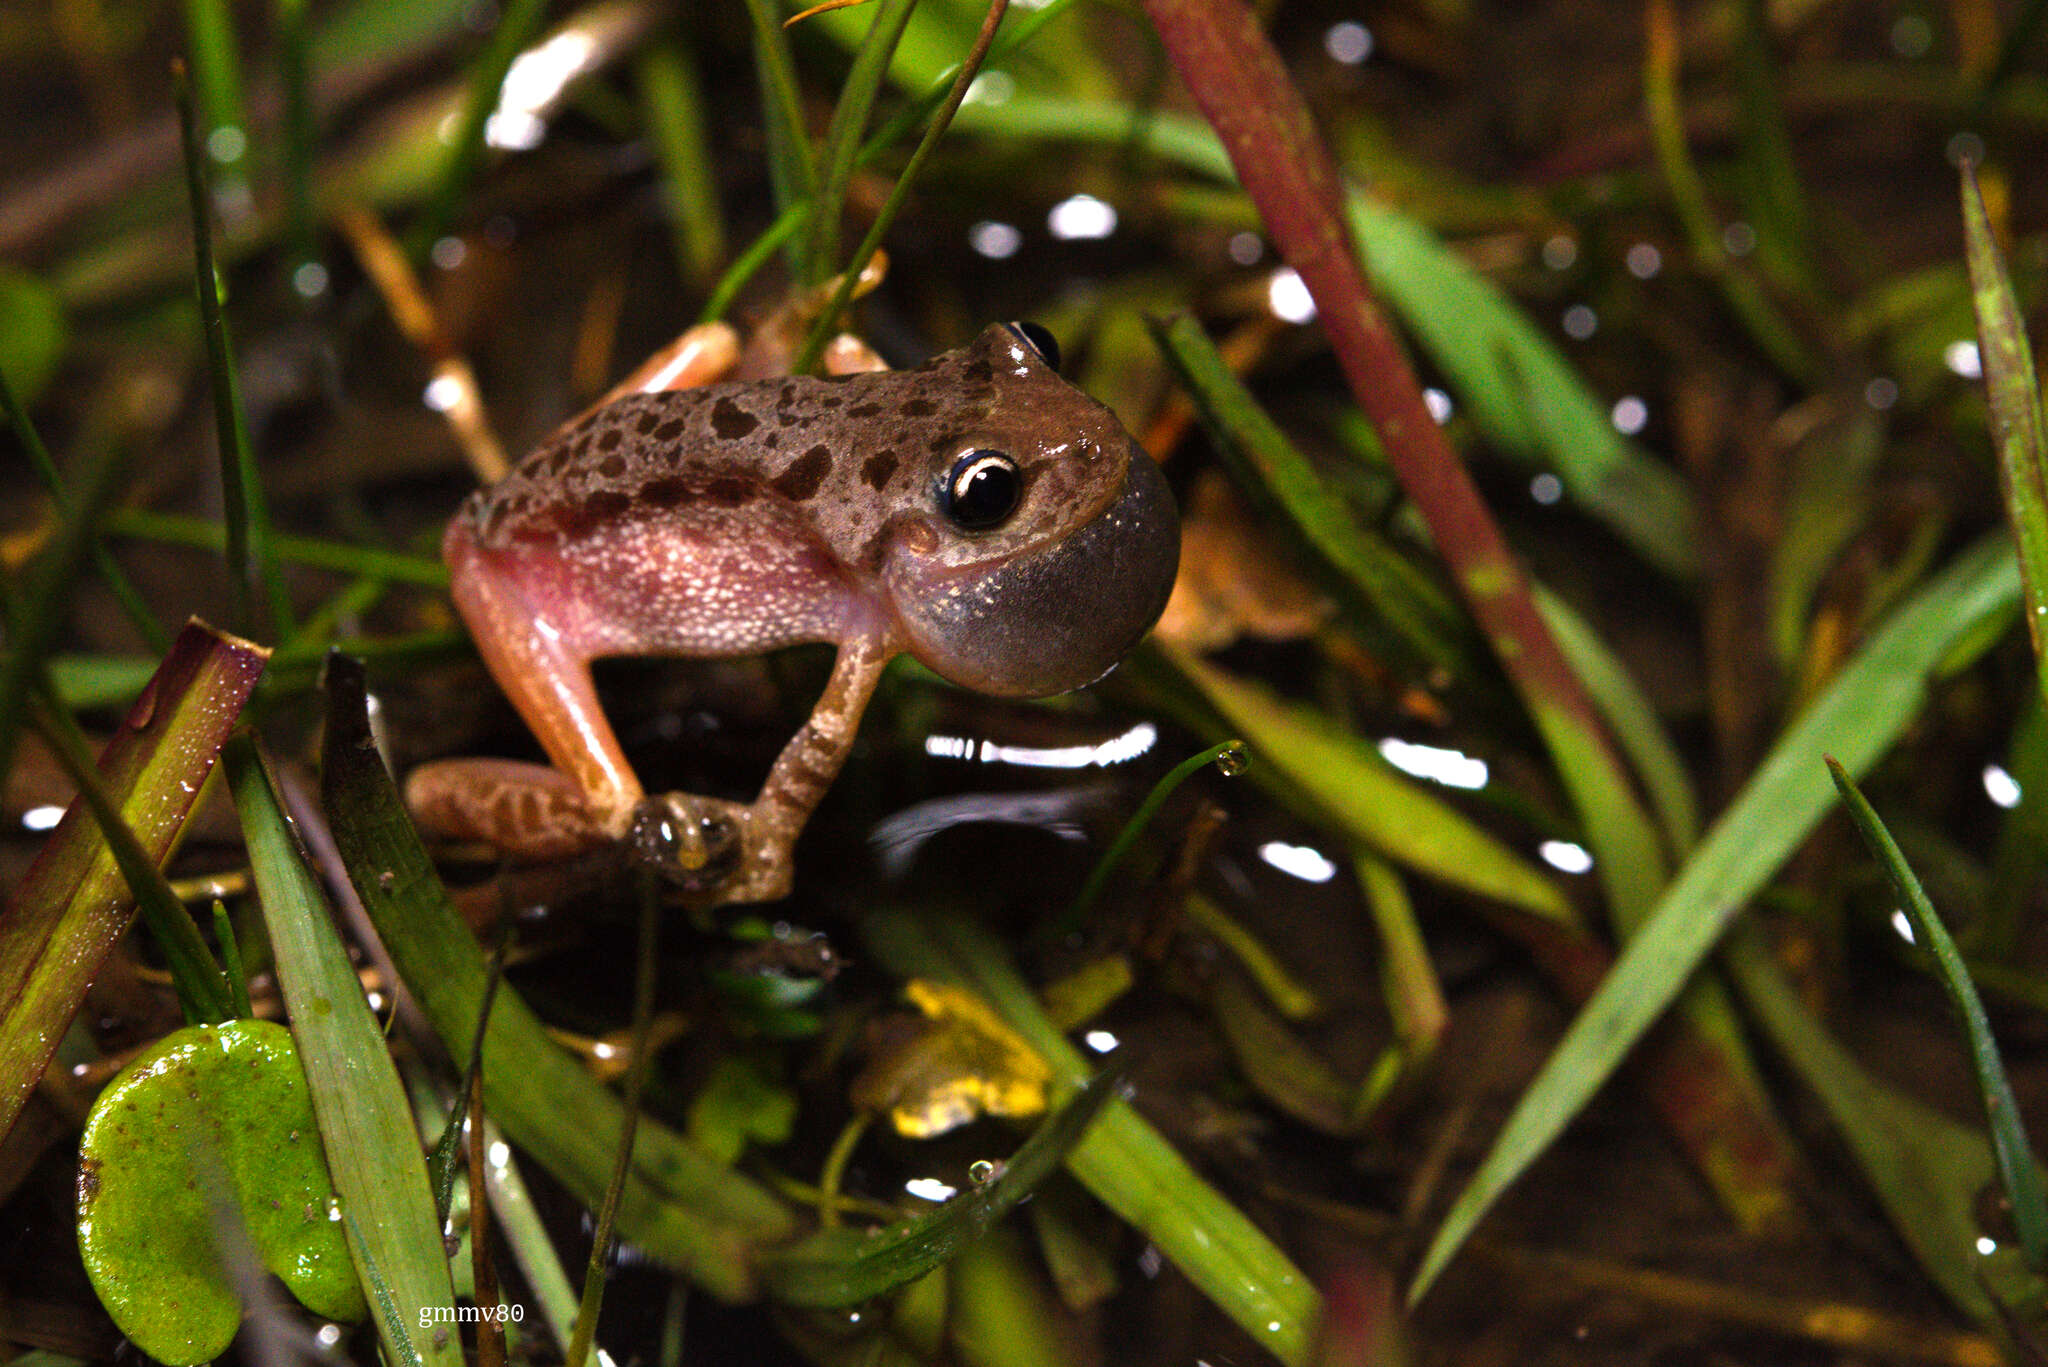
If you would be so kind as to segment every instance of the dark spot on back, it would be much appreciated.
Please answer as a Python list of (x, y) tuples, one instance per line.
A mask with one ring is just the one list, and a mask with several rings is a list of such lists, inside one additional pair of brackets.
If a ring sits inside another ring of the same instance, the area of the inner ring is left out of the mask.
[(773, 488), (793, 502), (805, 502), (814, 495), (832, 466), (831, 452), (827, 446), (820, 444), (810, 448), (772, 481)]
[(677, 506), (688, 498), (690, 491), (689, 482), (680, 476), (670, 476), (650, 481), (641, 488), (638, 495), (639, 501), (647, 506), (664, 508)]
[(729, 398), (722, 397), (713, 406), (711, 420), (714, 431), (719, 438), (726, 440), (737, 440), (745, 437), (759, 427), (759, 420), (752, 414), (745, 411)]
[(903, 403), (900, 412), (907, 417), (925, 417), (933, 415), (937, 410), (935, 405), (932, 401), (921, 398), (913, 398)]
[(867, 418), (879, 414), (882, 410), (882, 405), (874, 403), (863, 403), (848, 409), (846, 415), (851, 418)]
[(702, 486), (701, 497), (705, 503), (715, 506), (730, 508), (738, 507), (752, 500), (755, 495), (755, 486), (745, 478), (733, 475), (723, 475), (710, 478)]
[(625, 461), (623, 457), (615, 454), (605, 458), (597, 467), (598, 473), (602, 476), (609, 478), (615, 478), (623, 474), (625, 467)]
[(878, 491), (884, 488), (897, 469), (899, 462), (896, 452), (892, 449), (884, 449), (869, 457), (862, 465), (862, 475), (868, 485)]
[(652, 433), (654, 440), (661, 442), (668, 442), (676, 440), (681, 434), (685, 425), (683, 418), (672, 418), (658, 426)]
[(614, 490), (602, 490), (592, 494), (584, 501), (583, 514), (592, 520), (600, 522), (615, 518), (627, 511), (633, 502), (625, 492)]
[(827, 394), (819, 397), (819, 404), (826, 409), (835, 409), (840, 407), (844, 401), (842, 397), (837, 395)]
[(654, 431), (661, 421), (659, 413), (651, 408), (642, 411), (637, 419), (636, 428), (639, 434), (646, 435)]
[(765, 449), (773, 450), (780, 447), (780, 431), (771, 431), (762, 438), (761, 443)]
[(623, 440), (623, 433), (618, 428), (607, 428), (596, 438), (596, 446), (599, 451), (609, 452), (615, 450)]
[(958, 444), (959, 439), (955, 436), (950, 434), (945, 434), (931, 440), (928, 444), (928, 449), (934, 454), (943, 454)]
[(991, 383), (995, 374), (989, 360), (978, 358), (968, 362), (964, 368), (964, 373), (969, 380), (983, 384)]

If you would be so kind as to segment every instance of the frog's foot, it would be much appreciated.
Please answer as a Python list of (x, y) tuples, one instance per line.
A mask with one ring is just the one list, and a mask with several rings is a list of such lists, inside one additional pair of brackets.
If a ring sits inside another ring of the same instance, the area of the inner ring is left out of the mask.
[(776, 843), (751, 805), (685, 793), (670, 793), (644, 798), (636, 809), (630, 841), (638, 857), (651, 863), (664, 879), (688, 897), (709, 904), (766, 902), (787, 896), (792, 884), (788, 845)]
[(451, 839), (482, 841), (517, 859), (552, 862), (585, 853), (618, 839), (618, 821), (594, 810), (576, 783), (565, 773), (542, 765), (495, 759), (455, 759), (423, 764), (407, 777), (405, 800), (419, 826), (429, 834)]

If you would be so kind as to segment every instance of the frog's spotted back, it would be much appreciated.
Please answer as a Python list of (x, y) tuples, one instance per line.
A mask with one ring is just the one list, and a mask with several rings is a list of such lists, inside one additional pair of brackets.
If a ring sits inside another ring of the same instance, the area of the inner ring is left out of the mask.
[(1019, 464), (1025, 502), (1004, 533), (983, 534), (951, 563), (998, 553), (1087, 520), (1122, 483), (1125, 438), (1112, 415), (1063, 380), (1007, 328), (992, 327), (973, 343), (913, 370), (719, 384), (696, 389), (627, 396), (597, 410), (538, 449), (496, 486), (473, 495), (463, 514), (483, 547), (574, 539), (619, 518), (660, 515), (697, 507), (733, 510), (765, 498), (796, 508), (842, 564), (876, 567), (891, 534), (932, 512), (934, 492), (961, 452), (984, 447), (1009, 451)]

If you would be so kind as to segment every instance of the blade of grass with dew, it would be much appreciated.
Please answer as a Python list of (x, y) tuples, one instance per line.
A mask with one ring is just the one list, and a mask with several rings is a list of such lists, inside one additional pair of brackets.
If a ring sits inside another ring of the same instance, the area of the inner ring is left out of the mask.
[(1352, 600), (1354, 613), (1363, 621), (1385, 623), (1423, 664), (1469, 674), (1469, 629), (1450, 599), (1426, 573), (1406, 559), (1384, 538), (1362, 526), (1349, 509), (1340, 502), (1233, 373), (1195, 318), (1184, 315), (1166, 322), (1147, 320), (1153, 339), (1167, 357), (1199, 412), (1238, 472), (1274, 502)]
[(1935, 1286), (1961, 1311), (1996, 1333), (1999, 1322), (1992, 1298), (2007, 1304), (2038, 1303), (2045, 1291), (2041, 1280), (2028, 1274), (2010, 1249), (1987, 1258), (1977, 1251), (1985, 1232), (1978, 1202), (1998, 1178), (1992, 1150), (1982, 1133), (1876, 1079), (1811, 1016), (1758, 935), (1739, 927), (1724, 953), (1732, 977), (1761, 1031), (1818, 1097), (1896, 1229)]
[(1962, 170), (1962, 210), (1968, 266), (1981, 349), (1981, 359), (2009, 522), (2018, 551), (2028, 607), (2025, 615), (2043, 697), (2048, 699), (2048, 467), (2048, 420), (2044, 420), (2036, 370), (2018, 303), (1995, 241), (1972, 168)]
[[(1606, 404), (1591, 393), (1562, 354), (1516, 305), (1418, 221), (1355, 190), (1347, 191), (1347, 219), (1373, 269), (1373, 281), (1434, 364), (1448, 376), (1458, 399), (1491, 444), (1538, 467), (1556, 471), (1572, 501), (1605, 523), (1650, 563), (1676, 578), (1689, 579), (1698, 573), (1696, 516), (1684, 482), (1673, 470), (1634, 447), (1612, 425)], [(1221, 182), (1235, 182), (1230, 160), (1212, 131), (1197, 118), (1157, 112), (1141, 118), (1128, 104), (1064, 100), (1020, 92), (999, 106), (968, 104), (955, 119), (956, 126), (989, 137), (1075, 141), (1140, 150)]]
[(1268, 766), (1315, 802), (1346, 835), (1392, 860), (1442, 882), (1491, 897), (1572, 927), (1578, 923), (1569, 903), (1549, 877), (1418, 784), (1397, 771), (1360, 737), (1310, 708), (1287, 703), (1267, 689), (1177, 651), (1163, 651), (1162, 655), (1214, 707), (1257, 757), (1254, 778)]
[(181, 129), (192, 230), (195, 285), (203, 327), (221, 468), (227, 559), (237, 628), (254, 633), (258, 618), (248, 596), (252, 582), (260, 581), (267, 594), (266, 608), (270, 628), (283, 634), (291, 624), (288, 595), (272, 555), (270, 519), (241, 404), (232, 344), (224, 314), (212, 242), (210, 197), (190, 86), (181, 64), (173, 63), (173, 85)]
[(702, 87), (693, 56), (678, 38), (668, 37), (646, 47), (635, 61), (635, 82), (644, 125), (649, 132), (661, 170), (663, 200), (675, 242), (678, 268), (685, 282), (710, 282), (727, 252), (714, 168), (716, 164), (706, 126)]
[(1741, 111), (1738, 120), (1744, 216), (1755, 232), (1755, 258), (1764, 271), (1784, 289), (1797, 292), (1818, 314), (1820, 302), (1811, 221), (1785, 118), (1782, 77), (1773, 49), (1768, 0), (1742, 0), (1734, 62)]
[(1064, 927), (1077, 927), (1085, 921), (1112, 874), (1164, 804), (1188, 777), (1213, 763), (1226, 774), (1240, 774), (1248, 761), (1245, 745), (1234, 738), (1213, 745), (1180, 762), (1154, 786), (1097, 861), (1062, 922)]
[(302, 302), (322, 292), (309, 287), (326, 279), (319, 271), (319, 248), (313, 190), (316, 136), (312, 89), (312, 42), (308, 0), (272, 0), (278, 57), (278, 78), (283, 90), (284, 109), (281, 166), (285, 204), (286, 277)]
[[(55, 1048), (100, 964), (133, 919), (133, 898), (92, 818), (76, 803), (60, 822), (0, 914), (0, 1136), (9, 1129)], [(187, 627), (101, 756), (98, 772), (129, 826), (152, 859), (164, 858), (195, 801), (217, 753), (263, 669), (264, 650), (196, 624)]]
[(787, 1304), (815, 1307), (850, 1306), (897, 1288), (952, 1260), (1038, 1187), (1068, 1157), (1116, 1091), (1117, 1077), (1105, 1072), (1085, 1083), (1019, 1147), (991, 1178), (929, 1212), (879, 1230), (838, 1227), (824, 1229), (767, 1259), (763, 1278), (772, 1297)]
[(521, 51), (531, 42), (547, 12), (546, 0), (509, 0), (497, 15), (497, 22), (483, 51), (469, 68), (460, 116), (448, 139), (436, 186), (409, 244), (416, 260), (424, 258), (429, 248), (449, 230), (484, 154), (487, 122), (500, 101), (506, 76)]
[(1435, 1235), (1409, 1295), (1418, 1300), (1500, 1194), (1528, 1167), (1609, 1078), (1624, 1056), (1675, 997), (1747, 901), (1761, 890), (1832, 805), (1832, 792), (1815, 763), (1823, 752), (1837, 755), (1852, 775), (1866, 771), (1909, 726), (1925, 698), (1928, 679), (1973, 632), (2010, 614), (2019, 592), (2018, 568), (2009, 549), (1996, 541), (1981, 543), (1955, 560), (1888, 619), (1783, 736), (1681, 869), (1533, 1082)]
[[(398, 971), (450, 1050), (464, 1050), (474, 1032), (486, 976), (485, 957), (453, 909), (368, 733), (362, 668), (345, 656), (333, 656), (328, 667), (329, 710), (322, 754), (322, 798), (348, 874)], [(713, 1160), (674, 1131), (647, 1118), (638, 1127), (633, 1169), (621, 1201), (618, 1229), (657, 1261), (690, 1273), (699, 1285), (724, 1300), (742, 1300), (755, 1291), (757, 1250), (788, 1238), (796, 1226), (791, 1211), (752, 1180)], [(486, 1109), (509, 1136), (587, 1205), (601, 1201), (623, 1119), (619, 1101), (552, 1040), (517, 992), (500, 987), (486, 1029), (484, 1080)]]
[(807, 237), (800, 255), (799, 283), (810, 285), (821, 284), (833, 275), (839, 257), (838, 244), (845, 199), (865, 131), (893, 52), (917, 0), (876, 0), (867, 31), (841, 89), (820, 151), (820, 168)]
[(1828, 756), (1827, 769), (1859, 834), (1883, 867), (1899, 905), (1912, 924), (1916, 941), (1924, 945), (1934, 960), (1941, 981), (1963, 1025), (2001, 1179), (2028, 1266), (2037, 1273), (2048, 1271), (2048, 1203), (2018, 1107), (1984, 1007), (1957, 947), (1884, 824), (1838, 761)]
[(226, 0), (184, 0), (189, 56), (200, 110), (204, 116), (206, 152), (229, 182), (245, 180), (248, 143), (246, 103), (232, 11)]
[[(380, 1277), (401, 1317), (410, 1321), (429, 1308), (454, 1306), (454, 1295), (418, 1133), (384, 1037), (313, 875), (272, 787), (266, 764), (250, 738), (237, 736), (225, 749), (226, 775), (242, 825), (294, 1039), (298, 1045), (335, 1186), (352, 1226), (351, 1251), (366, 1287)], [(427, 1367), (463, 1367), (463, 1353), (456, 1335), (421, 1334), (410, 1338), (410, 1348)], [(387, 1313), (377, 1316), (385, 1349), (397, 1362), (408, 1360)]]
[(39, 734), (61, 768), (77, 789), (79, 804), (89, 811), (147, 928), (165, 955), (175, 993), (188, 1023), (215, 1023), (228, 1019), (234, 1011), (234, 993), (222, 969), (207, 948), (187, 910), (169, 886), (158, 865), (159, 857), (143, 846), (102, 779), (86, 739), (70, 715), (57, 707), (44, 679), (34, 714)]
[[(1095, 1197), (1146, 1236), (1228, 1316), (1283, 1363), (1298, 1367), (1308, 1360), (1310, 1335), (1320, 1311), (1320, 1300), (1310, 1282), (1254, 1224), (1203, 1179), (1126, 1101), (1115, 1099), (1067, 1159), (1067, 1167)], [(877, 960), (898, 977), (931, 979), (970, 991), (982, 998), (1047, 1061), (1060, 1088), (1077, 1089), (1093, 1071), (1046, 1015), (992, 938), (952, 916), (918, 916), (894, 909), (865, 916), (861, 930)]]

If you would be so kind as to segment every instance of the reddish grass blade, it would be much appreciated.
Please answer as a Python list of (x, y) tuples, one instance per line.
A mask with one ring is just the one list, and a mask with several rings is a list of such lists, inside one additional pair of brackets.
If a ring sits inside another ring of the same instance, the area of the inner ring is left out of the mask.
[[(48, 1062), (102, 961), (132, 921), (136, 903), (91, 815), (74, 802), (0, 916), (0, 1137), (5, 1135)], [(264, 667), (269, 651), (194, 621), (186, 626), (99, 759), (100, 773), (144, 849), (155, 861), (164, 859)]]

